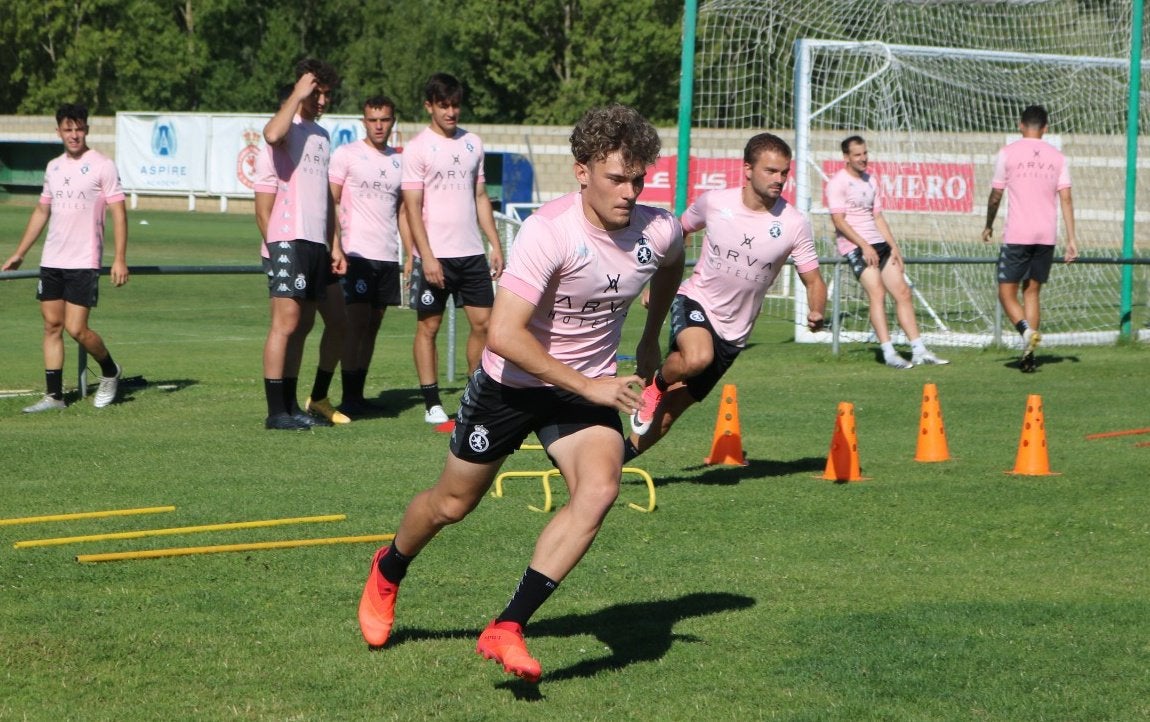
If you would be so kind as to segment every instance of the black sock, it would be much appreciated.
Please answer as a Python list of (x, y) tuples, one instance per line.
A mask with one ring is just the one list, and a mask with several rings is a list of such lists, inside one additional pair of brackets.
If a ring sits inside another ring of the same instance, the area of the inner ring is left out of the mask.
[(624, 439), (624, 448), (623, 463), (626, 464), (641, 454), (641, 452), (633, 443), (629, 437)]
[(264, 378), (264, 385), (269, 417), (281, 413), (286, 413), (285, 398), (283, 387), (284, 383), (282, 379), (272, 379)]
[(653, 380), (654, 384), (660, 392), (666, 392), (669, 386), (668, 382), (664, 379), (660, 368), (655, 373)]
[(295, 414), (301, 412), (297, 399), (298, 393), (298, 377), (284, 377), (282, 380), (282, 391), (284, 408), (288, 414)]
[(62, 369), (45, 369), (46, 393), (53, 398), (59, 400), (63, 398), (62, 383), (63, 374)]
[(386, 580), (394, 584), (399, 584), (406, 575), (408, 567), (415, 557), (402, 554), (397, 549), (393, 541), (388, 551), (384, 556), (380, 558), (378, 565), (379, 570)]
[(318, 401), (327, 398), (329, 394), (330, 384), (334, 376), (334, 371), (326, 371), (317, 367), (315, 378), (310, 396), (313, 401)]
[(1030, 328), (1027, 320), (1023, 319), (1014, 325), (1020, 334), (1024, 334), (1026, 330)]
[(97, 361), (101, 369), (101, 375), (104, 377), (112, 377), (116, 376), (117, 370), (117, 366), (113, 360), (110, 353), (103, 359)]
[(530, 618), (558, 586), (558, 582), (552, 580), (528, 566), (512, 598), (503, 612), (497, 617), (496, 621), (513, 621), (525, 628)]
[(430, 410), (433, 406), (442, 405), (439, 391), (438, 382), (430, 384), (420, 384), (420, 390), (423, 395), (426, 409)]
[(364, 388), (366, 377), (366, 370), (341, 370), (342, 396), (343, 402), (358, 402), (364, 400)]

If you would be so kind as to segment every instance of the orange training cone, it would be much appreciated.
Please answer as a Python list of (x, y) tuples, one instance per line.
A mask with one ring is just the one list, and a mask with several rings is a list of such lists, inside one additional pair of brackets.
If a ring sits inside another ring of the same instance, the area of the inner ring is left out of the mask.
[(1028, 397), (1022, 432), (1017, 454), (1015, 466), (1011, 473), (1021, 475), (1034, 475), (1039, 476), (1052, 475), (1049, 465), (1041, 396), (1032, 393)]
[(933, 383), (928, 383), (924, 386), (920, 425), (920, 431), (918, 439), (915, 460), (921, 462), (936, 462), (949, 460), (948, 447), (938, 395), (937, 386)]
[(710, 455), (704, 459), (704, 464), (737, 465), (747, 465), (742, 445), (738, 411), (736, 387), (732, 383), (723, 386)]
[(862, 481), (859, 460), (853, 404), (848, 402), (839, 402), (836, 420), (826, 467), (822, 478), (839, 482)]

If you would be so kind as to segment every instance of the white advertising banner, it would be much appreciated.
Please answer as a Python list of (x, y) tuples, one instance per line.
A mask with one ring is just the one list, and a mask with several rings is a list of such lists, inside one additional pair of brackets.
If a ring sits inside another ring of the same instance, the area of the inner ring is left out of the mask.
[[(116, 140), (116, 161), (125, 191), (200, 194), (233, 197), (253, 197), (255, 160), (264, 145), (262, 133), (270, 114), (229, 114), (191, 113), (159, 115), (155, 114), (119, 113), (117, 117)], [(332, 116), (323, 117), (319, 123), (331, 134), (331, 150), (364, 137), (363, 127), (358, 116)]]
[(209, 142), (209, 116), (194, 114), (118, 114), (116, 128), (116, 161), (124, 190), (131, 192), (203, 192), (207, 190), (206, 148)]

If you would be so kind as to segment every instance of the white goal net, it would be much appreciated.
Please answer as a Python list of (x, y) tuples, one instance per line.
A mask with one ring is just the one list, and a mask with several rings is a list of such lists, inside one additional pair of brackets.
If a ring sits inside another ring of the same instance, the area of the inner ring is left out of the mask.
[[(742, 128), (742, 139), (761, 129), (774, 129), (795, 142), (794, 186), (787, 191), (801, 208), (810, 212), (821, 257), (835, 257), (834, 234), (823, 200), (823, 182), (843, 164), (839, 143), (850, 134), (863, 135), (884, 197), (885, 215), (907, 258), (936, 262), (908, 264), (919, 325), (928, 343), (943, 345), (986, 345), (994, 341), (1003, 321), (998, 310), (993, 263), (1005, 213), (999, 212), (994, 245), (979, 241), (996, 150), (1017, 136), (1019, 112), (1028, 104), (1043, 104), (1052, 116), (1048, 141), (1060, 146), (1070, 159), (1080, 252), (1087, 262), (1055, 269), (1043, 294), (1043, 342), (1083, 344), (1114, 341), (1119, 327), (1122, 266), (1106, 262), (1121, 256), (1125, 192), (1125, 125), (1129, 83), (1130, 1), (860, 0), (856, 2), (713, 0), (700, 6), (696, 71), (693, 157), (704, 164), (716, 137)], [(834, 276), (840, 303), (837, 324), (843, 341), (871, 340), (866, 297), (845, 266)], [(1150, 208), (1150, 143), (1142, 142), (1136, 171), (1141, 208)], [(1147, 272), (1135, 266), (1135, 320), (1146, 322)], [(1150, 243), (1150, 212), (1136, 215), (1137, 255), (1145, 255)], [(827, 340), (829, 335), (802, 332), (801, 285), (795, 295), (796, 336), (801, 340)], [(1143, 88), (1141, 126), (1150, 130), (1150, 89)], [(1004, 343), (1017, 343), (1017, 335), (1010, 327), (1000, 332)]]

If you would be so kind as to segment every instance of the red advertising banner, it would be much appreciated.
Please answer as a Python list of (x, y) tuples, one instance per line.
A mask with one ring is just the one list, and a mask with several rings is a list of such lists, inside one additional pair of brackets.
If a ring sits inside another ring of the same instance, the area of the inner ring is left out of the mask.
[[(725, 158), (700, 158), (692, 156), (690, 160), (688, 203), (692, 202), (705, 191), (711, 190), (742, 187), (744, 183), (743, 163), (741, 159)], [(644, 203), (674, 205), (674, 190), (677, 168), (677, 156), (661, 156), (653, 168), (648, 171), (646, 185), (640, 200)], [(783, 190), (783, 195), (789, 202), (793, 202), (795, 186), (792, 164), (792, 171)]]
[[(939, 213), (968, 213), (974, 210), (974, 166), (969, 163), (873, 162), (868, 165), (868, 171), (875, 176), (881, 196), (883, 209), (893, 211), (913, 211)], [(828, 178), (845, 166), (844, 161), (823, 161), (822, 171)], [(821, 203), (826, 207), (825, 183)]]

